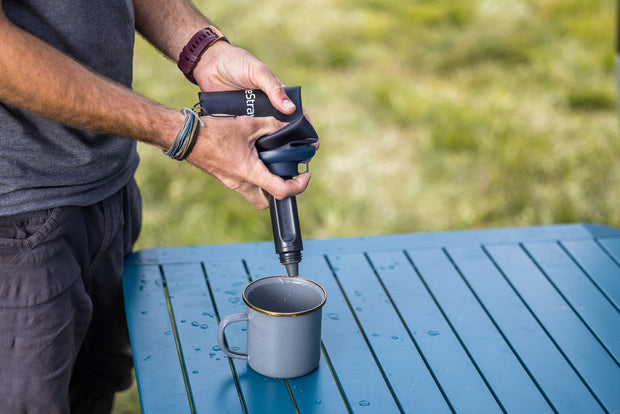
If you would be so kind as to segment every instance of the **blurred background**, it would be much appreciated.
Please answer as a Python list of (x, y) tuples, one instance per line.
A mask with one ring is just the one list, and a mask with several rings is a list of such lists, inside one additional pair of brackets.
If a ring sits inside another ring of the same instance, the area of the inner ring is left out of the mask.
[[(284, 0), (207, 2), (200, 0), (195, 3), (235, 45), (245, 48), (267, 64), (286, 85), (302, 85), (302, 100), (320, 137), (322, 146), (310, 165), (312, 179), (307, 191), (297, 198), (304, 239), (316, 238), (586, 222), (620, 227), (620, 149), (615, 78), (616, 4), (613, 0), (349, 0)], [(140, 144), (141, 164), (137, 174), (144, 200), (144, 226), (137, 248), (272, 240), (269, 212), (255, 210), (248, 202), (187, 163), (173, 162), (156, 149)], [(186, 81), (175, 65), (139, 38), (136, 44), (134, 89), (175, 109), (196, 104), (198, 88)], [(140, 412), (135, 387), (119, 396), (115, 414)]]

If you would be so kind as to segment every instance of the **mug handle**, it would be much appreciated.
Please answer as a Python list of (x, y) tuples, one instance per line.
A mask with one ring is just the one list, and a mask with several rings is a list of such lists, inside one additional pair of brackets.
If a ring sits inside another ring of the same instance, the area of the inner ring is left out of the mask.
[(224, 331), (227, 326), (235, 322), (248, 321), (248, 315), (246, 311), (242, 313), (229, 315), (223, 318), (220, 322), (218, 326), (217, 337), (219, 345), (224, 354), (230, 357), (235, 358), (246, 360), (248, 359), (247, 353), (242, 353), (230, 350), (227, 346), (224, 339)]

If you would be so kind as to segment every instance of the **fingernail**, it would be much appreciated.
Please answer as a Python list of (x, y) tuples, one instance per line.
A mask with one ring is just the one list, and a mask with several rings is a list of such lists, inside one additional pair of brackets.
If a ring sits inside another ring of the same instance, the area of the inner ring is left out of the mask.
[(293, 109), (297, 107), (294, 104), (294, 103), (287, 99), (282, 102), (282, 105), (287, 109)]

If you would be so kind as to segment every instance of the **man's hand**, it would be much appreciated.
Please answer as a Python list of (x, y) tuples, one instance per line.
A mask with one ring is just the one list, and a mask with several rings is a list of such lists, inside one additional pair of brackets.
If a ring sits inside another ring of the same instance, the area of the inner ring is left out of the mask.
[(304, 173), (298, 176), (293, 180), (285, 180), (271, 173), (259, 158), (254, 144), (258, 138), (273, 133), (284, 125), (273, 117), (263, 118), (254, 118), (246, 116), (236, 117), (201, 117), (206, 127), (201, 129), (200, 135), (191, 154), (187, 160), (207, 172), (219, 182), (229, 188), (240, 193), (258, 209), (265, 209), (269, 205), (265, 190), (279, 200), (305, 191), (310, 179), (310, 173)]
[(278, 79), (266, 65), (244, 50), (231, 45), (226, 42), (220, 41), (211, 46), (201, 57), (193, 73), (196, 80), (203, 91), (218, 91), (252, 89), (260, 89), (267, 94), (273, 106), (284, 114), (290, 114), (295, 111), (295, 106), (285, 93), (282, 82)]

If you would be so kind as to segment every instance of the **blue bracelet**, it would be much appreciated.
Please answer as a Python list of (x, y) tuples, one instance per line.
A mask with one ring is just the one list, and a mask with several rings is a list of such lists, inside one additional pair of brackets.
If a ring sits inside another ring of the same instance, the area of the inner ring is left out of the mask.
[(177, 134), (173, 143), (167, 151), (163, 151), (166, 156), (179, 161), (185, 160), (191, 152), (199, 135), (199, 125), (204, 127), (204, 124), (200, 118), (199, 114), (192, 109), (188, 108), (182, 108), (181, 112), (185, 114), (185, 120), (181, 128)]

